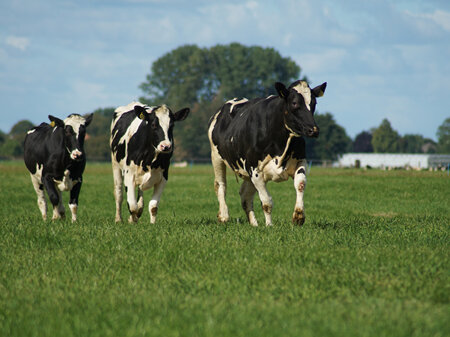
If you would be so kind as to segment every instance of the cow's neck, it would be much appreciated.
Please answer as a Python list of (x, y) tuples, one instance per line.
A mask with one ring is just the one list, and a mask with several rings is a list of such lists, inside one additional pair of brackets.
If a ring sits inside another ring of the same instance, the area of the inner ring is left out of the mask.
[(287, 126), (285, 121), (285, 117), (287, 113), (287, 107), (285, 102), (282, 98), (277, 98), (276, 107), (276, 113), (272, 114), (272, 119), (270, 122), (272, 132), (272, 136), (281, 141), (285, 143), (293, 137), (291, 136), (298, 136), (291, 130)]

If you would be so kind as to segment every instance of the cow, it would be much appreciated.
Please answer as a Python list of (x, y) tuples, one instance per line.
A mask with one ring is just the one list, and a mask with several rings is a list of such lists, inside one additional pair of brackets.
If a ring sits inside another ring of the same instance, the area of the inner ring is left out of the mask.
[(93, 114), (89, 114), (84, 117), (78, 114), (71, 114), (66, 119), (62, 120), (49, 114), (50, 124), (44, 122), (28, 131), (24, 143), (24, 162), (30, 173), (33, 186), (37, 195), (37, 203), (43, 219), (47, 220), (47, 203), (44, 191), (45, 190), (53, 206), (53, 213), (52, 220), (60, 219), (65, 217), (65, 208), (62, 202), (61, 191), (70, 191), (69, 207), (71, 211), (73, 223), (77, 218), (78, 200), (82, 183), (82, 177), (86, 164), (86, 158), (84, 150), (84, 143), (86, 132), (86, 127), (92, 122)]
[(168, 179), (168, 171), (174, 147), (173, 136), (174, 122), (183, 121), (188, 115), (191, 109), (185, 108), (173, 113), (166, 105), (156, 106), (148, 106), (138, 102), (133, 102), (125, 106), (118, 107), (115, 111), (111, 125), (111, 135), (110, 140), (116, 209), (115, 222), (122, 222), (121, 211), (121, 206), (123, 198), (123, 184), (125, 188), (130, 216), (128, 222), (137, 222), (142, 214), (144, 202), (143, 197), (143, 190), (154, 188), (152, 197), (149, 203), (150, 223), (155, 224), (160, 198)]
[(229, 218), (228, 209), (225, 198), (226, 194), (226, 167), (228, 166), (235, 174), (244, 179), (240, 189), (241, 204), (250, 224), (254, 226), (258, 225), (253, 208), (253, 199), (256, 192), (259, 194), (267, 226), (273, 225), (271, 215), (273, 204), (272, 199), (266, 187), (268, 181), (281, 182), (293, 177), (296, 194), (296, 201), (292, 220), (294, 224), (303, 225), (305, 219), (303, 195), (306, 184), (306, 174), (305, 143), (304, 137), (318, 137), (319, 129), (314, 120), (314, 114), (316, 106), (316, 98), (323, 96), (326, 88), (326, 82), (316, 87), (311, 89), (306, 81), (294, 81), (287, 89), (281, 82), (275, 83), (275, 88), (278, 94), (263, 98), (249, 99), (234, 99), (226, 102), (211, 118), (209, 122), (208, 135), (211, 148), (211, 158), (214, 171), (214, 187), (219, 203), (219, 211), (217, 217), (220, 222), (227, 222)]

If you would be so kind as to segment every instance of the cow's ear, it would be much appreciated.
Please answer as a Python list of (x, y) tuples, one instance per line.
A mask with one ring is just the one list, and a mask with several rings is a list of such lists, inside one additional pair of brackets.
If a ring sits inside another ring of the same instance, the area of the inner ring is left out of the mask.
[(86, 115), (85, 118), (85, 126), (87, 127), (91, 122), (93, 118), (93, 113)]
[(145, 107), (139, 105), (135, 105), (134, 107), (134, 111), (135, 111), (137, 117), (143, 120), (145, 119), (147, 112)]
[(275, 85), (275, 89), (276, 89), (279, 96), (280, 97), (284, 99), (286, 99), (288, 96), (289, 92), (286, 88), (284, 84), (280, 82), (276, 82)]
[(64, 127), (64, 121), (58, 118), (51, 115), (48, 116), (48, 117), (51, 122), (50, 125), (53, 127), (57, 126), (62, 127)]
[(188, 108), (184, 108), (174, 113), (174, 120), (177, 121), (183, 121), (188, 115), (190, 111), (190, 109)]
[(316, 87), (311, 90), (313, 93), (315, 97), (322, 97), (324, 94), (327, 84), (327, 82), (324, 82), (324, 83)]

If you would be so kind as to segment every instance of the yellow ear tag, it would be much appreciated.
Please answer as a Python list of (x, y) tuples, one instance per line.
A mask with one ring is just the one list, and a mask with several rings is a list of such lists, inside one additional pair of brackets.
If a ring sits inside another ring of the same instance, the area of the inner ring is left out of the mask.
[(55, 127), (55, 122), (53, 121), (51, 121), (50, 125), (51, 127)]
[(143, 112), (141, 112), (139, 118), (143, 120), (145, 119), (145, 116)]

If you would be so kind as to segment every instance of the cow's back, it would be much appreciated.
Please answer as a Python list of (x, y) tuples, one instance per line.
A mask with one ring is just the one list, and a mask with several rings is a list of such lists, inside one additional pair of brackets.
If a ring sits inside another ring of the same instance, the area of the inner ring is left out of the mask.
[(237, 169), (243, 165), (242, 163), (245, 159), (247, 169), (257, 166), (258, 162), (264, 160), (264, 157), (269, 154), (273, 155), (282, 153), (287, 139), (287, 133), (283, 130), (277, 129), (275, 123), (282, 125), (282, 121), (277, 120), (280, 113), (279, 103), (276, 96), (271, 96), (266, 98), (259, 98), (236, 104), (231, 101), (227, 102), (211, 120), (210, 125), (210, 134), (211, 142), (216, 146), (220, 155), (233, 169)]

